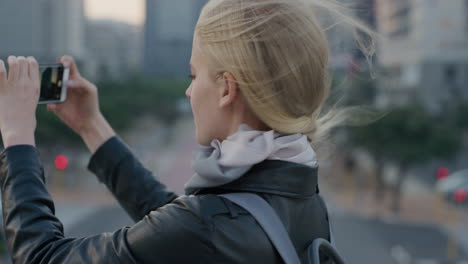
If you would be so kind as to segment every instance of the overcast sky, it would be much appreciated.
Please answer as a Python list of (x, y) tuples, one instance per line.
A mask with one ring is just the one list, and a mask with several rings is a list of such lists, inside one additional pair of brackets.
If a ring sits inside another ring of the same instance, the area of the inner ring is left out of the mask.
[(144, 9), (145, 5), (145, 0), (85, 0), (85, 11), (87, 16), (91, 18), (108, 18), (127, 22), (133, 24), (138, 25), (142, 25), (144, 21), (145, 13)]

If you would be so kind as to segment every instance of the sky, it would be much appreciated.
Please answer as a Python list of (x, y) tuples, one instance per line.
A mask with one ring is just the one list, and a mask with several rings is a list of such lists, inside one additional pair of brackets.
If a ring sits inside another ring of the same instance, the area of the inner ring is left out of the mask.
[(112, 19), (126, 22), (135, 25), (141, 25), (144, 23), (145, 11), (144, 12), (145, 4), (145, 0), (85, 0), (85, 12), (87, 16), (93, 19)]

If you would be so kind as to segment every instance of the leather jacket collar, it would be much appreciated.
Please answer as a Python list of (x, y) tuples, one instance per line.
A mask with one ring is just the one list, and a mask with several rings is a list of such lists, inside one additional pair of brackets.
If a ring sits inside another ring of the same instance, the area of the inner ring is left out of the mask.
[(192, 194), (205, 194), (214, 193), (216, 194), (230, 192), (240, 192), (244, 191), (273, 194), (292, 197), (303, 198), (315, 195), (318, 191), (318, 181), (317, 176), (318, 168), (314, 168), (301, 164), (286, 161), (276, 160), (266, 160), (253, 166), (248, 172), (238, 179), (232, 182), (220, 186), (195, 190)]

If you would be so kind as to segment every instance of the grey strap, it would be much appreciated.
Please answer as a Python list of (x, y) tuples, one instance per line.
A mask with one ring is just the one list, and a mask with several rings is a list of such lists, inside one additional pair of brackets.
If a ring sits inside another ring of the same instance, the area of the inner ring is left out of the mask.
[(329, 227), (330, 243), (335, 249), (336, 247), (335, 241), (334, 237), (331, 224), (331, 220), (328, 213), (328, 209), (325, 202), (321, 196), (318, 196), (318, 199), (319, 201), (322, 205), (327, 214), (327, 219), (329, 223)]
[(230, 193), (228, 194), (221, 194), (220, 196), (225, 198), (247, 210), (257, 221), (263, 229), (283, 259), (286, 264), (301, 264), (298, 255), (284, 226), (280, 219), (272, 207), (262, 198), (256, 194), (248, 193)]
[(329, 218), (329, 231), (330, 239), (330, 243), (335, 249), (336, 247), (334, 236), (332, 231), (331, 222)]

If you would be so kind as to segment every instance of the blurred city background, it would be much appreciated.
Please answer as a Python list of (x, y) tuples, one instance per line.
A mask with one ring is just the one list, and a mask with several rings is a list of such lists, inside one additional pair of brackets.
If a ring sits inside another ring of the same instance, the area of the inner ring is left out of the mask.
[[(369, 62), (357, 49), (350, 33), (339, 27), (327, 31), (331, 49), (330, 71), (333, 77), (333, 98), (339, 98), (343, 106), (365, 105), (388, 113), (382, 118), (366, 126), (339, 128), (318, 150), (320, 157), (320, 187), (329, 207), (339, 250), (350, 263), (392, 263), (403, 264), (468, 263), (468, 0), (341, 0), (352, 5), (352, 12), (378, 32), (377, 55)], [(40, 63), (56, 62), (59, 57), (66, 54), (74, 56), (83, 75), (97, 85), (102, 113), (145, 166), (154, 172), (155, 176), (179, 194), (183, 194), (183, 185), (192, 174), (191, 159), (197, 148), (190, 105), (184, 94), (190, 82), (188, 78), (193, 32), (198, 15), (206, 0), (0, 0), (0, 58), (4, 60), (10, 55), (35, 56)], [(82, 141), (43, 105), (38, 105), (36, 139), (58, 216), (64, 223), (66, 235), (77, 237), (114, 230), (133, 223), (105, 188), (87, 169), (90, 154)], [(68, 160), (68, 166), (61, 170), (56, 167), (55, 158), (63, 154)], [(0, 243), (2, 261), (9, 263), (5, 245)]]

